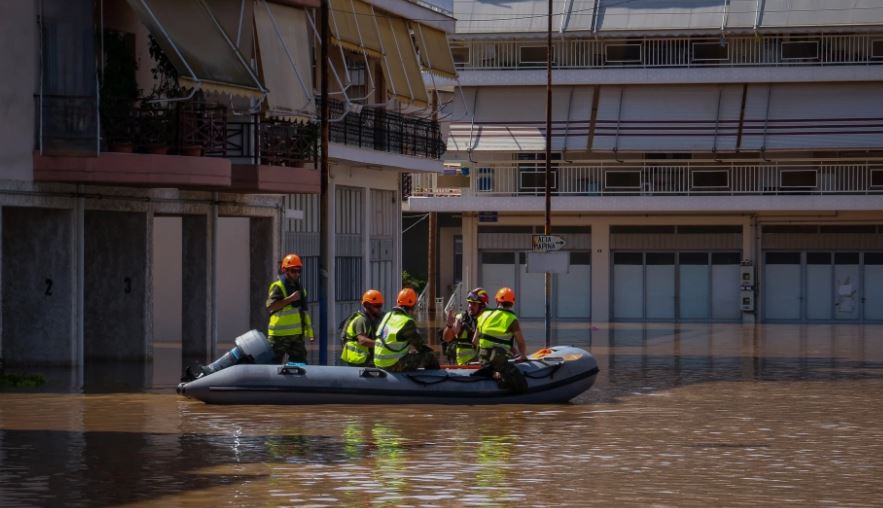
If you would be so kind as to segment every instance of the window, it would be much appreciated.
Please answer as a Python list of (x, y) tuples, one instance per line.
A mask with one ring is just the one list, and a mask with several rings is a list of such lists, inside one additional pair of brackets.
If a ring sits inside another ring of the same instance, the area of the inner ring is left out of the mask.
[(872, 44), (872, 49), (871, 54), (872, 58), (883, 58), (883, 40), (874, 40), (870, 43)]
[[(520, 153), (516, 156), (518, 161), (536, 161), (534, 162), (519, 162), (519, 190), (523, 192), (545, 192), (545, 153)], [(561, 157), (561, 153), (552, 153), (551, 156), (553, 163), (550, 174), (550, 185), (552, 192), (557, 191), (557, 177), (558, 169), (556, 161), (560, 161)]]
[(452, 57), (455, 64), (460, 65), (464, 65), (469, 64), (470, 60), (470, 51), (468, 47), (452, 46), (451, 49)]
[(493, 180), (494, 172), (493, 168), (478, 168), (478, 192), (493, 192), (494, 188), (494, 184)]
[(782, 55), (782, 60), (818, 60), (819, 56), (819, 45), (818, 41), (786, 41), (782, 43), (781, 53)]
[(798, 189), (815, 188), (817, 185), (817, 171), (813, 170), (783, 170), (780, 174), (780, 187), (787, 189)]
[(691, 172), (692, 187), (697, 189), (728, 188), (729, 184), (728, 177), (729, 173), (725, 170), (695, 170)]
[(717, 42), (698, 42), (693, 44), (692, 60), (696, 62), (703, 62), (724, 61), (729, 59), (729, 47), (726, 43), (722, 44)]
[(605, 188), (616, 189), (640, 189), (641, 176), (640, 171), (620, 171), (612, 170), (605, 172)]
[(633, 43), (629, 44), (605, 44), (605, 55), (607, 63), (640, 63), (642, 60), (641, 44)]
[(871, 171), (871, 187), (883, 187), (883, 169), (876, 169)]
[[(547, 59), (546, 54), (546, 46), (523, 46), (519, 48), (519, 63), (527, 65), (532, 65), (536, 66), (541, 65), (545, 65)], [(552, 58), (554, 62), (554, 49), (553, 51)]]

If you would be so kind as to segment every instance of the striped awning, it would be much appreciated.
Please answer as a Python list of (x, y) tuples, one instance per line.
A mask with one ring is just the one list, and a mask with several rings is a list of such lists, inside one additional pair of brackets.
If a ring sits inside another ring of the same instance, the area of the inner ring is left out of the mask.
[[(458, 100), (451, 114), (452, 121), (450, 125), (447, 146), (448, 151), (493, 151), (538, 152), (545, 150), (546, 136), (545, 113), (546, 87), (531, 86), (527, 87), (488, 87), (474, 88), (464, 92), (465, 102)], [(557, 87), (553, 90), (551, 142), (553, 151), (578, 151), (585, 150), (587, 143), (593, 91), (592, 87)]]
[(241, 95), (263, 96), (265, 90), (261, 82), (249, 65), (252, 51), (252, 34), (254, 3), (237, 0), (126, 0), (134, 12), (155, 38), (180, 75), (179, 79), (184, 86), (195, 87), (203, 90)]

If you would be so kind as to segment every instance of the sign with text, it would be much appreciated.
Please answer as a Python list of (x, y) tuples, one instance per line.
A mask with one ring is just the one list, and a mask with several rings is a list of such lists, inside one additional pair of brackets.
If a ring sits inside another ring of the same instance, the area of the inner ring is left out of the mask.
[(555, 235), (532, 235), (532, 250), (535, 252), (546, 252), (557, 251), (566, 245), (566, 241), (562, 237)]
[(479, 212), (478, 216), (479, 222), (498, 222), (498, 216), (496, 210), (491, 212)]

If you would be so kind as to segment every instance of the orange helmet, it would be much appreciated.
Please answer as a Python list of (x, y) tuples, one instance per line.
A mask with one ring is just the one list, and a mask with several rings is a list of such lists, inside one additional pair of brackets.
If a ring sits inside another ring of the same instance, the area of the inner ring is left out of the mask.
[(362, 304), (383, 305), (384, 301), (383, 294), (379, 291), (374, 289), (370, 289), (362, 295), (361, 302)]
[(397, 297), (396, 304), (401, 307), (414, 307), (417, 303), (417, 295), (415, 291), (411, 288), (404, 288), (398, 293)]
[(293, 253), (285, 256), (282, 261), (281, 268), (283, 271), (289, 268), (299, 268), (303, 266), (303, 264), (299, 256)]
[(515, 293), (511, 288), (505, 287), (498, 290), (496, 294), (495, 298), (498, 303), (508, 303), (515, 304)]

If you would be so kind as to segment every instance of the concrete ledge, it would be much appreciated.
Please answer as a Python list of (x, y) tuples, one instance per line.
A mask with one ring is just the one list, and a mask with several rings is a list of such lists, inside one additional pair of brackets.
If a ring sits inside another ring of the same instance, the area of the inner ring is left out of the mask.
[(47, 156), (34, 152), (34, 182), (78, 183), (149, 187), (214, 188), (230, 187), (231, 183), (231, 162), (225, 158), (104, 152), (97, 157)]
[(232, 179), (231, 190), (252, 193), (269, 193), (280, 194), (303, 193), (320, 193), (320, 175), (318, 170), (309, 168), (246, 164), (233, 164), (231, 173)]

